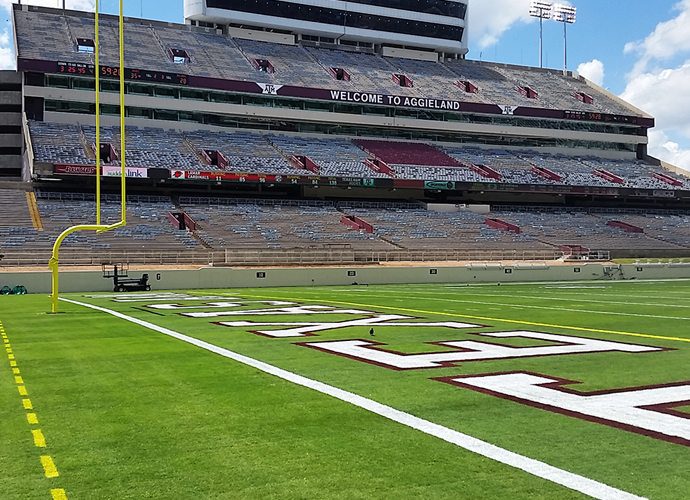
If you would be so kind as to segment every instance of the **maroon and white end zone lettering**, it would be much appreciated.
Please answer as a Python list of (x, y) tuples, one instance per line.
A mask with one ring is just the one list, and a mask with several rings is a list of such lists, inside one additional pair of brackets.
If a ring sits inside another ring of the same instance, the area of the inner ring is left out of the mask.
[(548, 376), (523, 372), (475, 376), (442, 378), (437, 380), (512, 401), (614, 427), (683, 445), (690, 446), (690, 414), (675, 411), (674, 408), (690, 405), (690, 381), (659, 386), (640, 387), (613, 391), (602, 391), (587, 393), (570, 390), (562, 387), (576, 382), (554, 378)]
[[(317, 332), (352, 327), (436, 327), (459, 328), (476, 328), (482, 326), (472, 324), (456, 322), (412, 323), (398, 321), (405, 319), (415, 319), (407, 316), (397, 315), (374, 315), (373, 317), (335, 322), (297, 322), (293, 323), (283, 322), (252, 322), (246, 321), (218, 322), (219, 325), (231, 327), (263, 327), (288, 326), (292, 328), (271, 330), (252, 330), (252, 333), (256, 333), (264, 336), (282, 338), (312, 336)], [(338, 310), (327, 313), (337, 314)], [(358, 313), (369, 314), (365, 310)]]
[(226, 308), (241, 307), (249, 303), (258, 303), (273, 306), (284, 306), (297, 305), (293, 302), (281, 301), (254, 301), (250, 302), (244, 301), (238, 301), (242, 299), (236, 299), (230, 298), (233, 302), (226, 301), (222, 302), (210, 302), (205, 304), (186, 306), (174, 303), (164, 304), (154, 304), (146, 306), (153, 309), (164, 310), (197, 309), (220, 308)]
[(267, 315), (301, 315), (324, 314), (350, 314), (354, 315), (361, 314), (370, 314), (369, 311), (350, 309), (337, 309), (329, 306), (315, 305), (307, 305), (303, 306), (299, 306), (279, 308), (266, 308), (250, 310), (228, 311), (197, 312), (193, 313), (182, 313), (183, 316), (195, 318), (215, 318), (225, 316), (244, 316)]
[(269, 322), (263, 323), (258, 323), (245, 321), (225, 322), (217, 323), (220, 325), (231, 327), (284, 326), (290, 326), (293, 328), (273, 330), (254, 330), (251, 332), (270, 337), (282, 337), (280, 338), (311, 336), (316, 332), (352, 327), (381, 327), (385, 326), (412, 327), (437, 327), (460, 328), (476, 328), (481, 325), (478, 325), (454, 322), (436, 323), (391, 323), (389, 322), (404, 319), (413, 319), (406, 316), (394, 315), (376, 315), (373, 317), (337, 322), (325, 322), (273, 323)]
[[(446, 377), (432, 379), (467, 389), (562, 414), (618, 428), (690, 447), (690, 415), (676, 409), (690, 404), (690, 382), (591, 393), (577, 392), (563, 387), (576, 382), (522, 371), (495, 374)], [(228, 317), (234, 321), (219, 321), (214, 324), (229, 327), (244, 328), (252, 333), (273, 338), (294, 338), (314, 336), (321, 332), (352, 328), (364, 334), (372, 328), (394, 334), (396, 327), (411, 327), (415, 329), (442, 328), (461, 330), (487, 327), (483, 325), (460, 322), (433, 322), (405, 315), (380, 313), (368, 310), (339, 308), (327, 305), (307, 304), (277, 300), (248, 300), (231, 296), (193, 296), (171, 293), (136, 295), (98, 295), (119, 302), (149, 301), (147, 308), (162, 311), (176, 311), (181, 317), (216, 320)], [(367, 339), (357, 339), (317, 342), (296, 342), (297, 345), (395, 370), (434, 369), (470, 362), (549, 356), (611, 352), (630, 353), (652, 353), (670, 350), (667, 348), (548, 333), (518, 330), (494, 332), (471, 332), (467, 334), (488, 340), (449, 340), (430, 344), (443, 347), (445, 351), (408, 354), (387, 349), (385, 344)], [(517, 339), (538, 340), (542, 345), (522, 347), (500, 343), (497, 339)], [(190, 300), (206, 301), (202, 304), (187, 304)], [(329, 316), (355, 317), (351, 319), (329, 318)]]
[(472, 341), (458, 341), (434, 342), (433, 345), (455, 348), (450, 352), (443, 352), (416, 354), (406, 354), (383, 349), (380, 343), (361, 340), (350, 340), (326, 342), (302, 343), (300, 345), (393, 369), (402, 370), (443, 367), (465, 362), (516, 358), (616, 351), (634, 353), (661, 351), (661, 348), (576, 337), (528, 331), (476, 333), (475, 335), (496, 338), (526, 338), (554, 342), (559, 345), (528, 347), (516, 347), (497, 344)]

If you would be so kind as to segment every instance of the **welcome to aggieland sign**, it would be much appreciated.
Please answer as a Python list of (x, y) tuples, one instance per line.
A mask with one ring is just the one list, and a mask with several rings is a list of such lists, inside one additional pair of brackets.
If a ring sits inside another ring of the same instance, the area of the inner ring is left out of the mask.
[(408, 97), (371, 93), (347, 91), (331, 91), (330, 96), (332, 100), (339, 101), (368, 104), (391, 106), (398, 106), (412, 108), (434, 109), (460, 111), (463, 104), (459, 101), (435, 99), (434, 98)]

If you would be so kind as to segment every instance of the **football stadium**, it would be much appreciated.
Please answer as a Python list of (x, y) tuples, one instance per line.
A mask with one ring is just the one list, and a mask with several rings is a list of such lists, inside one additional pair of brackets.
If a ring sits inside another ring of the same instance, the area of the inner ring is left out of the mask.
[[(649, 154), (654, 117), (573, 71), (470, 59), (468, 0), (184, 0), (184, 24), (124, 16), (122, 0), (117, 15), (53, 7), (13, 4), (11, 13), (17, 70), (0, 71), (0, 334), (5, 352), (0, 369), (0, 499), (382, 498), (688, 498), (690, 482), (690, 172)], [(575, 22), (574, 7), (532, 1), (537, 17)]]

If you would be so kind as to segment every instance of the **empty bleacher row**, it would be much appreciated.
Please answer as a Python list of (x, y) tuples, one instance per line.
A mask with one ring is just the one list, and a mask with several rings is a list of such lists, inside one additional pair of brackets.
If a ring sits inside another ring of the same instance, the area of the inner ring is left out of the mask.
[[(586, 212), (559, 212), (555, 213), (498, 211), (491, 216), (518, 226), (525, 237), (556, 246), (586, 247), (592, 249), (620, 250), (635, 249), (674, 249), (690, 247), (690, 232), (679, 229), (690, 224), (690, 216), (632, 216), (625, 214), (611, 216), (585, 213)], [(621, 229), (607, 225), (609, 221), (616, 219), (635, 225), (632, 221), (639, 223), (641, 219), (647, 221), (656, 220), (652, 217), (657, 217), (667, 223), (647, 226), (648, 231), (641, 233), (627, 232)]]
[[(639, 116), (639, 112), (581, 80), (565, 76), (561, 72), (511, 67), (505, 65), (458, 60), (443, 63), (402, 59), (336, 49), (286, 45), (233, 38), (210, 30), (129, 19), (125, 27), (126, 55), (129, 67), (174, 73), (257, 82), (453, 100), (565, 110), (577, 110)], [(86, 13), (38, 11), (30, 7), (25, 10), (15, 10), (18, 57), (29, 59), (93, 63), (93, 54), (77, 52), (77, 38), (94, 39), (92, 18)], [(104, 16), (101, 20), (101, 64), (116, 65), (118, 60), (118, 41), (116, 20)], [(173, 62), (172, 49), (184, 51), (187, 55), (183, 64)], [(350, 78), (338, 80), (334, 75), (334, 68), (345, 70)], [(269, 61), (271, 71), (262, 71), (258, 60)], [(477, 92), (467, 92), (461, 82), (471, 82)], [(404, 75), (411, 86), (401, 85), (395, 75)], [(524, 95), (526, 86), (535, 92), (532, 98)], [(582, 102), (583, 93), (592, 99)]]
[[(642, 188), (651, 189), (690, 189), (690, 179), (638, 161), (630, 160), (610, 160), (593, 157), (576, 157), (532, 151), (513, 151), (497, 149), (482, 149), (471, 146), (438, 146), (414, 142), (396, 142), (388, 141), (253, 133), (249, 131), (216, 132), (202, 131), (188, 133), (150, 128), (128, 127), (126, 166), (150, 168), (154, 167), (194, 171), (219, 169), (238, 172), (289, 175), (355, 176), (365, 178), (390, 177), (435, 181), (486, 182)], [(30, 126), (36, 161), (57, 164), (95, 164), (94, 154), (95, 128), (91, 126), (65, 125), (31, 121)], [(105, 126), (102, 130), (102, 143), (110, 142), (117, 153), (120, 143), (119, 130)], [(317, 165), (317, 171), (311, 171), (289, 160), (294, 156), (307, 156)], [(221, 168), (211, 163), (207, 155), (208, 151), (217, 151), (227, 160), (227, 166)], [(389, 173), (372, 169), (367, 163), (368, 159), (380, 159), (392, 169)], [(548, 178), (535, 172), (535, 166), (556, 174), (556, 178)], [(674, 185), (654, 177), (658, 172), (675, 181)], [(487, 167), (497, 176), (490, 176), (473, 166)], [(610, 172), (615, 178), (601, 176), (597, 171)], [(118, 165), (118, 153), (111, 164)]]
[[(361, 251), (493, 251), (534, 252), (557, 251), (565, 246), (614, 251), (621, 250), (643, 253), (648, 250), (690, 251), (690, 214), (674, 213), (599, 213), (552, 211), (523, 211), (500, 208), (486, 215), (464, 210), (448, 213), (429, 211), (422, 208), (387, 206), (377, 208), (340, 206), (330, 202), (278, 203), (262, 201), (182, 197), (177, 205), (165, 197), (146, 198), (132, 197), (128, 204), (128, 226), (108, 233), (79, 232), (69, 236), (64, 243), (65, 250), (97, 258), (118, 250), (133, 256), (147, 252), (165, 252), (180, 255), (195, 251), (228, 250), (336, 250), (343, 249)], [(54, 240), (67, 227), (91, 221), (95, 206), (92, 195), (38, 192), (38, 206), (44, 230), (36, 230), (26, 215), (26, 198), (23, 193), (0, 190), (0, 200), (10, 200), (4, 207), (9, 216), (0, 226), (0, 254), (19, 260), (29, 258), (47, 262)], [(196, 222), (195, 230), (181, 230), (170, 222), (170, 212), (184, 212)], [(103, 205), (104, 222), (116, 222), (119, 218), (119, 204), (116, 198), (107, 198)], [(371, 230), (357, 229), (342, 222), (346, 215), (367, 223)], [(487, 218), (507, 222), (514, 230), (497, 230), (487, 223)], [(612, 220), (640, 229), (635, 233), (610, 225)]]

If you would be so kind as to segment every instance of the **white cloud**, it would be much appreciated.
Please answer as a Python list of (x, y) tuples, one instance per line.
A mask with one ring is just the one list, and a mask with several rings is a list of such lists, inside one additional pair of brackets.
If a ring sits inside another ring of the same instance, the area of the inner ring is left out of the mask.
[(690, 148), (684, 148), (678, 143), (670, 139), (663, 130), (652, 130), (649, 135), (650, 139), (649, 153), (653, 156), (664, 160), (672, 164), (690, 171)]
[(642, 41), (629, 42), (624, 49), (626, 54), (636, 53), (640, 55), (639, 59), (631, 74), (635, 75), (646, 71), (652, 61), (657, 60), (668, 60), (677, 55), (690, 51), (690, 31), (687, 27), (690, 23), (690, 0), (682, 0), (673, 7), (679, 13), (675, 18), (658, 24), (654, 30)]
[(0, 70), (14, 69), (16, 61), (15, 60), (14, 50), (13, 46), (11, 42), (11, 37), (9, 32), (6, 28), (4, 31), (0, 32)]
[(649, 132), (650, 143), (649, 150), (651, 154), (690, 171), (690, 115), (687, 111), (690, 107), (690, 58), (681, 63), (668, 63), (673, 58), (677, 58), (690, 51), (690, 31), (686, 28), (690, 21), (690, 0), (684, 0), (675, 5), (676, 15), (673, 19), (659, 23), (652, 32), (643, 41), (627, 43), (625, 53), (635, 53), (639, 55), (633, 70), (628, 76), (627, 85), (621, 97), (647, 112), (656, 118), (658, 128)]
[[(66, 8), (70, 9), (79, 10), (90, 11), (94, 9), (95, 4), (95, 0), (66, 0)], [(32, 5), (52, 7), (62, 7), (62, 0), (23, 0), (22, 3)], [(12, 3), (16, 3), (16, 0), (0, 0), (0, 7), (10, 11)]]
[(600, 86), (604, 86), (603, 85), (605, 74), (605, 70), (604, 63), (597, 59), (592, 59), (594, 60), (580, 64), (577, 69), (577, 72), (584, 77)]
[(484, 49), (497, 43), (501, 36), (505, 32), (517, 22), (528, 22), (532, 19), (528, 15), (530, 0), (477, 0), (470, 2), (468, 15), (469, 23), (470, 47), (480, 49)]
[[(11, 34), (12, 30), (11, 21), (4, 23), (0, 23), (0, 54), (0, 70), (15, 69), (16, 65), (15, 53)], [(95, 0), (66, 0), (66, 8), (70, 9), (88, 11), (93, 11), (95, 6)], [(24, 0), (22, 4), (27, 4), (52, 7), (60, 7), (62, 4), (61, 0)], [(17, 0), (0, 0), (0, 8), (10, 13), (12, 8), (12, 4)]]

